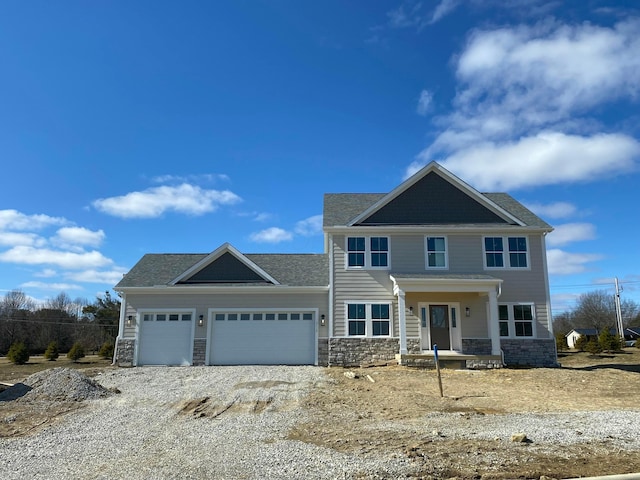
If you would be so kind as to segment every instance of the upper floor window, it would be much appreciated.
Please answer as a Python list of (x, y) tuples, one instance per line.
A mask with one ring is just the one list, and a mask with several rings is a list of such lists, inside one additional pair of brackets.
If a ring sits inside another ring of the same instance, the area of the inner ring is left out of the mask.
[(502, 304), (498, 306), (499, 320), (500, 337), (534, 337), (534, 306), (531, 304)]
[[(484, 237), (484, 259), (486, 268), (528, 268), (528, 243), (526, 237)], [(507, 248), (505, 253), (505, 244)]]
[(347, 237), (347, 266), (353, 268), (387, 268), (389, 265), (389, 241), (388, 237)]
[(438, 268), (447, 269), (447, 246), (446, 237), (440, 236), (442, 237), (426, 237), (426, 264), (427, 268)]

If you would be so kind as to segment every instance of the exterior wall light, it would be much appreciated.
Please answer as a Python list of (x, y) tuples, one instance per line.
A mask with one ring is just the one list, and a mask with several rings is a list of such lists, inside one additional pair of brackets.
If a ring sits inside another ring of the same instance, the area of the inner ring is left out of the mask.
[(320, 318), (321, 318), (321, 325), (324, 326), (325, 324), (325, 316), (323, 313)]
[(413, 306), (409, 306), (409, 311), (412, 316), (413, 314)]
[(198, 326), (202, 327), (204, 324), (204, 317), (203, 315), (199, 315)]
[(129, 315), (127, 318), (126, 326), (129, 327), (132, 325), (132, 315)]
[(470, 313), (470, 309), (469, 307), (465, 307), (465, 315), (466, 317), (470, 317), (471, 311)]

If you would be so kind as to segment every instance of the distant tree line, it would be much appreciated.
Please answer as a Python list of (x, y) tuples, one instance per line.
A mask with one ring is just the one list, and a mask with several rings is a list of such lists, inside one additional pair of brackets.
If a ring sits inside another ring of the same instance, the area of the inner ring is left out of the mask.
[[(614, 296), (605, 290), (598, 290), (583, 294), (579, 297), (574, 309), (554, 315), (554, 333), (559, 334), (565, 334), (576, 328), (584, 328), (595, 329), (599, 332), (605, 329), (616, 328), (616, 313)], [(640, 303), (624, 298), (621, 302), (622, 319), (624, 327), (635, 326), (640, 326)]]
[(61, 293), (38, 307), (22, 290), (11, 290), (0, 299), (0, 356), (6, 355), (13, 344), (24, 343), (31, 355), (43, 354), (54, 341), (59, 352), (67, 352), (77, 343), (89, 352), (97, 352), (106, 345), (113, 345), (117, 334), (121, 302), (107, 291), (104, 296), (98, 298), (91, 304), (85, 299), (72, 300), (66, 293)]

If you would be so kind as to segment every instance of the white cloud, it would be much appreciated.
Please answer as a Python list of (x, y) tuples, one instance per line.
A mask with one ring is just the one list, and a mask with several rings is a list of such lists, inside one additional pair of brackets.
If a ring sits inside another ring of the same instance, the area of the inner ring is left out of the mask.
[[(420, 25), (421, 21), (421, 16), (420, 11), (422, 4), (418, 3), (412, 6), (408, 4), (403, 4), (396, 9), (387, 12), (388, 21), (390, 28), (405, 28)], [(405, 7), (408, 7), (409, 11), (405, 11)]]
[(65, 291), (72, 290), (80, 290), (84, 289), (79, 285), (66, 283), (49, 283), (34, 281), (30, 281), (24, 283), (20, 285), (20, 288), (35, 288), (45, 290)]
[(40, 249), (27, 246), (17, 246), (7, 251), (0, 253), (0, 261), (11, 263), (30, 265), (55, 265), (62, 268), (75, 269), (79, 269), (100, 267), (112, 264), (112, 260), (105, 257), (98, 251), (84, 252), (69, 252), (47, 249)]
[(304, 220), (297, 222), (295, 228), (295, 232), (300, 235), (307, 236), (311, 236), (315, 235), (322, 234), (323, 220), (323, 215), (315, 215)]
[[(534, 136), (524, 137), (512, 142), (498, 143), (486, 142), (457, 151), (441, 162), (443, 166), (465, 179), (476, 188), (487, 191), (496, 190), (511, 190), (520, 188), (556, 184), (567, 182), (582, 182), (609, 177), (633, 170), (635, 166), (635, 161), (640, 155), (640, 142), (628, 136), (620, 134), (602, 134), (586, 137), (555, 132), (542, 132)], [(412, 163), (407, 173), (416, 172), (425, 161)]]
[(280, 228), (276, 227), (273, 227), (254, 233), (250, 235), (250, 239), (255, 242), (262, 243), (278, 243), (286, 241), (289, 241), (293, 239), (293, 234), (290, 232)]
[(572, 26), (549, 21), (531, 25), (474, 31), (462, 52), (454, 58), (457, 82), (457, 92), (451, 114), (435, 119), (439, 130), (431, 145), (420, 153), (406, 173), (410, 174), (431, 160), (436, 160), (480, 189), (510, 189), (598, 179), (632, 171), (640, 158), (640, 143), (629, 135), (614, 133), (597, 133), (598, 123), (588, 116), (593, 109), (612, 101), (638, 101), (640, 85), (640, 19), (631, 19), (608, 28), (586, 23)]
[(35, 273), (34, 274), (35, 277), (44, 278), (49, 278), (53, 277), (57, 275), (56, 271), (52, 269), (43, 269), (42, 271)]
[(51, 239), (52, 243), (59, 246), (74, 246), (83, 245), (95, 247), (99, 246), (103, 242), (105, 235), (103, 230), (94, 231), (81, 227), (63, 227), (57, 231), (56, 236)]
[(12, 209), (5, 210), (0, 210), (0, 230), (7, 230), (30, 231), (39, 230), (48, 226), (65, 225), (69, 223), (68, 220), (61, 217), (53, 217), (41, 214), (33, 215), (27, 215)]
[(572, 253), (557, 249), (547, 249), (547, 256), (549, 275), (568, 275), (586, 272), (589, 268), (589, 264), (602, 259), (602, 255), (585, 253)]
[(422, 116), (426, 116), (431, 109), (432, 101), (433, 98), (431, 93), (427, 90), (422, 89), (418, 102), (417, 109), (417, 113)]
[(106, 284), (113, 286), (119, 282), (127, 271), (127, 269), (121, 268), (115, 268), (115, 269), (103, 271), (94, 269), (84, 270), (83, 271), (67, 273), (64, 277), (77, 282), (94, 283)]
[(442, 0), (436, 7), (432, 15), (432, 17), (429, 23), (433, 24), (437, 22), (450, 13), (458, 6), (459, 2), (458, 0)]
[(35, 234), (31, 233), (5, 232), (0, 231), (0, 245), (3, 246), (30, 245), (28, 246), (42, 246), (47, 243), (45, 239)]
[(155, 183), (178, 183), (201, 182), (209, 182), (224, 181), (226, 182), (230, 181), (230, 177), (225, 174), (193, 174), (184, 176), (167, 174), (168, 175), (160, 175), (152, 178), (151, 181)]
[(532, 203), (526, 203), (525, 206), (539, 216), (549, 218), (566, 218), (576, 214), (577, 210), (576, 206), (567, 202), (555, 202), (550, 204)]
[(104, 213), (123, 218), (156, 218), (167, 212), (171, 211), (196, 216), (215, 211), (222, 205), (231, 205), (240, 202), (241, 198), (231, 191), (208, 190), (185, 183), (178, 186), (164, 186), (151, 188), (141, 192), (134, 192), (121, 196), (99, 199), (93, 202), (93, 206)]
[(560, 246), (575, 242), (595, 239), (596, 237), (595, 225), (588, 223), (570, 223), (559, 225), (554, 227), (554, 231), (547, 235), (547, 245), (554, 247)]
[(619, 23), (612, 28), (602, 27), (585, 23), (575, 26), (547, 22), (534, 25), (474, 32), (457, 63), (457, 75), (463, 86), (456, 99), (458, 108), (476, 117), (480, 114), (491, 116), (501, 111), (516, 114), (522, 127), (546, 124), (567, 117), (608, 100), (622, 98), (636, 98), (640, 84), (640, 57), (636, 52), (640, 50), (640, 20), (631, 20)]

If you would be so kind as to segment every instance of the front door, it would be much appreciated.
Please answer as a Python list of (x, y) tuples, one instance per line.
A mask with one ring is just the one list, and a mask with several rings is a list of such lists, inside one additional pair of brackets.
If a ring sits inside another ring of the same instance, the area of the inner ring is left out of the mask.
[(457, 316), (458, 304), (420, 304), (421, 328), (421, 345), (423, 350), (432, 350), (435, 343), (439, 350), (460, 350), (459, 329), (457, 323)]

